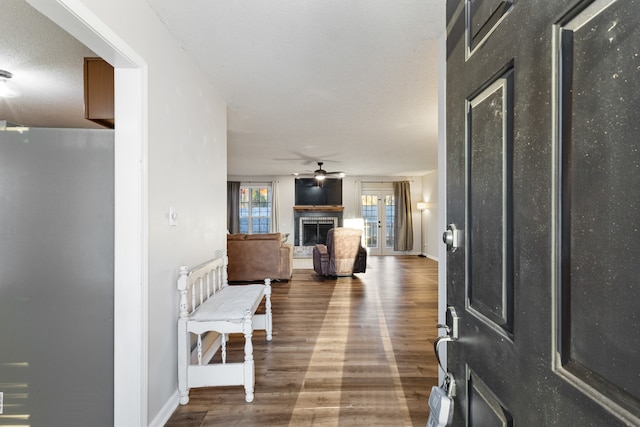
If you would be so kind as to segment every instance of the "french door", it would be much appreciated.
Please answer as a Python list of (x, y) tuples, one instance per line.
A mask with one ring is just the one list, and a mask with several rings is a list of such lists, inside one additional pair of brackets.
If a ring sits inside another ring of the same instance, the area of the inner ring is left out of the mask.
[(640, 81), (640, 0), (447, 0), (447, 202), (447, 323), (451, 341), (447, 345), (447, 366), (455, 385), (454, 426), (609, 426), (640, 425), (640, 281), (640, 126)]
[(363, 190), (362, 195), (362, 211), (365, 227), (365, 243), (370, 255), (390, 255), (394, 254), (394, 243), (395, 239), (394, 228), (395, 204), (393, 189), (389, 190)]

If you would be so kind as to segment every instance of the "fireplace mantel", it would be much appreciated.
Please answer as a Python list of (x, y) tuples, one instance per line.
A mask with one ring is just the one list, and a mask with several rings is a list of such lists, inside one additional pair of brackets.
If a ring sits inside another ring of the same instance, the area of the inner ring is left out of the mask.
[(341, 212), (344, 210), (344, 206), (329, 205), (311, 205), (307, 206), (293, 206), (294, 211), (303, 212)]

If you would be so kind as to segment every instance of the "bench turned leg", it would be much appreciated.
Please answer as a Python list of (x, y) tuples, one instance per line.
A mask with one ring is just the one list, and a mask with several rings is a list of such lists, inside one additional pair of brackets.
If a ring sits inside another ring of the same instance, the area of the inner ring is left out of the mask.
[(272, 314), (271, 293), (272, 293), (271, 286), (271, 279), (265, 279), (265, 323), (266, 337), (267, 341), (272, 341)]
[(223, 333), (221, 333), (221, 359), (223, 364), (226, 364), (226, 358), (227, 352), (226, 348), (227, 338), (227, 334)]
[(250, 310), (247, 310), (243, 321), (243, 330), (245, 338), (245, 358), (243, 366), (244, 372), (244, 384), (246, 396), (245, 397), (246, 402), (251, 403), (254, 399), (254, 395), (255, 375), (254, 371), (255, 367), (253, 355), (252, 336), (253, 329), (252, 324), (252, 314)]
[(186, 319), (182, 318), (178, 320), (178, 380), (179, 400), (181, 405), (186, 405), (189, 401), (188, 371), (189, 359), (189, 351), (188, 334), (186, 330)]

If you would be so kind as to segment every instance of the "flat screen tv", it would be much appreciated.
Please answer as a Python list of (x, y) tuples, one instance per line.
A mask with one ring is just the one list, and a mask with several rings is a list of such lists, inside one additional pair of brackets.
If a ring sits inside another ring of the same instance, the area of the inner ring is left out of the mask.
[(342, 205), (342, 179), (326, 179), (322, 181), (318, 181), (314, 178), (295, 178), (295, 204), (298, 206), (325, 206)]

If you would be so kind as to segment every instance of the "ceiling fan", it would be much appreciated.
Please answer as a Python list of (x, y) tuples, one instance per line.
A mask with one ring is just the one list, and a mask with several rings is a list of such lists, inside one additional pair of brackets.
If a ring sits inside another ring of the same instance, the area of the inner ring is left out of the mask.
[(317, 162), (318, 166), (318, 169), (313, 172), (314, 178), (319, 181), (321, 181), (325, 179), (326, 178), (343, 178), (346, 174), (343, 172), (339, 171), (335, 171), (329, 172), (325, 170), (322, 168), (323, 162)]

